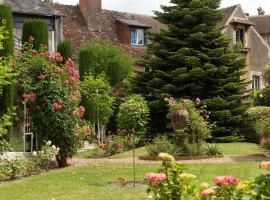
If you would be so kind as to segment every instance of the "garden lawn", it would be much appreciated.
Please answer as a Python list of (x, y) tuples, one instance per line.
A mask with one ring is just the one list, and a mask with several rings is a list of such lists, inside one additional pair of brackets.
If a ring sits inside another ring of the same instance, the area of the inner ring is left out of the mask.
[[(16, 199), (25, 200), (48, 200), (53, 197), (57, 200), (72, 200), (76, 199), (81, 200), (123, 200), (121, 199), (139, 200), (146, 199), (147, 195), (145, 191), (147, 186), (140, 186), (136, 188), (115, 186), (109, 185), (108, 182), (118, 182), (118, 177), (123, 177), (129, 180), (132, 180), (132, 164), (93, 163), (88, 165), (80, 167), (73, 167), (52, 171), (39, 175), (22, 179), (12, 182), (0, 184), (0, 200), (12, 200)], [(231, 164), (190, 164), (186, 165), (190, 172), (194, 174), (199, 178), (198, 182), (207, 181), (211, 183), (214, 176), (219, 175), (235, 175), (241, 179), (248, 179), (252, 178), (266, 171), (258, 168), (258, 163), (254, 162), (241, 162), (243, 163)], [(160, 167), (160, 164), (137, 164), (137, 180), (142, 181), (146, 172), (155, 171)]]
[(217, 145), (220, 149), (223, 154), (226, 155), (262, 155), (263, 153), (263, 149), (256, 144), (252, 143), (247, 143), (244, 142), (240, 143), (217, 143)]

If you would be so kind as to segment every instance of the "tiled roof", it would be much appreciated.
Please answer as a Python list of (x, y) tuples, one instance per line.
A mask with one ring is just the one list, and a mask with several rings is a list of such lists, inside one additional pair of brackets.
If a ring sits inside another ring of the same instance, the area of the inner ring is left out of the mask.
[(64, 36), (72, 41), (73, 49), (76, 51), (78, 51), (80, 47), (84, 42), (98, 38), (104, 41), (107, 41), (115, 44), (122, 48), (125, 52), (137, 59), (141, 58), (145, 53), (145, 48), (134, 48), (129, 45), (121, 43), (118, 36), (116, 24), (117, 19), (133, 20), (137, 23), (143, 24), (144, 26), (151, 27), (149, 30), (152, 31), (158, 31), (165, 27), (152, 17), (148, 16), (132, 14), (106, 10), (102, 10), (98, 15), (98, 23), (95, 21), (91, 22), (87, 25), (85, 22), (80, 10), (79, 6), (75, 6), (56, 4), (53, 7), (65, 15), (63, 22)]
[(144, 24), (134, 19), (126, 19), (116, 18), (116, 22), (117, 21), (123, 24), (130, 26), (143, 27), (147, 28), (151, 28), (151, 27)]
[(58, 11), (54, 9), (49, 5), (45, 3), (40, 0), (4, 0), (5, 3), (9, 5), (12, 9), (13, 12), (18, 13), (31, 14), (47, 16), (61, 16), (62, 14)]
[(256, 24), (254, 27), (260, 34), (270, 33), (270, 15), (259, 15), (255, 16), (249, 16), (249, 19)]
[(217, 25), (219, 26), (217, 27), (224, 28), (225, 24), (226, 24), (230, 17), (233, 13), (235, 9), (239, 6), (241, 5), (235, 5), (233, 6), (221, 9), (223, 12), (223, 18)]

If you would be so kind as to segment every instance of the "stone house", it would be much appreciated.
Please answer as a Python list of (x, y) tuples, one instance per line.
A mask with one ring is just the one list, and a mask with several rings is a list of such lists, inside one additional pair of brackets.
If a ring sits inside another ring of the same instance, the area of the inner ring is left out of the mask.
[(248, 88), (249, 89), (253, 89), (253, 91), (264, 88), (266, 83), (264, 81), (262, 77), (264, 69), (270, 62), (270, 27), (269, 22), (270, 16), (250, 16), (243, 11), (241, 5), (236, 5), (224, 9), (224, 18), (218, 25), (222, 30), (224, 34), (228, 36), (229, 39), (231, 39), (231, 46), (234, 50), (239, 52), (240, 56), (246, 59), (247, 64), (246, 75), (243, 77), (248, 81), (252, 81)]
[(14, 34), (15, 48), (20, 48), (21, 43), (22, 31), (23, 24), (26, 19), (42, 19), (46, 21), (48, 26), (49, 46), (49, 52), (55, 52), (57, 48), (57, 45), (59, 41), (63, 40), (63, 28), (62, 23), (63, 19), (63, 15), (59, 12), (40, 0), (29, 0), (25, 1), (19, 0), (2, 0), (5, 4), (9, 5), (12, 9), (13, 17), (13, 30)]
[[(148, 31), (158, 31), (166, 27), (151, 16), (142, 15), (112, 11), (102, 9), (102, 0), (80, 0), (79, 5), (74, 6), (55, 4), (54, 8), (58, 10), (66, 16), (63, 21), (64, 31), (64, 36), (71, 39), (74, 50), (78, 51), (80, 47), (85, 41), (97, 38), (116, 44), (133, 57), (136, 61), (134, 68), (135, 71), (143, 72), (146, 70), (140, 62), (146, 53), (146, 46), (149, 42), (147, 35)], [(246, 60), (247, 64), (246, 73), (243, 78), (252, 83), (247, 87), (254, 90), (261, 89), (265, 86), (262, 76), (264, 67), (270, 63), (270, 25), (268, 19), (270, 20), (270, 16), (248, 16), (243, 10), (240, 5), (224, 8), (224, 17), (218, 24), (222, 31), (231, 41), (231, 48), (238, 52), (240, 56)]]

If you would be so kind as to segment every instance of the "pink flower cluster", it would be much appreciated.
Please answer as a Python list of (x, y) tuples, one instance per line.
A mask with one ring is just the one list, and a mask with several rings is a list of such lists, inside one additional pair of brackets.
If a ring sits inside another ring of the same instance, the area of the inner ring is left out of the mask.
[(153, 172), (145, 174), (145, 176), (150, 183), (154, 184), (162, 182), (166, 180), (167, 178), (167, 176), (163, 173), (156, 173)]
[(173, 106), (174, 105), (177, 103), (177, 100), (172, 97), (168, 98), (163, 99), (168, 103), (168, 104)]
[(74, 87), (77, 87), (76, 81), (80, 78), (80, 76), (78, 72), (74, 69), (75, 64), (73, 60), (70, 59), (69, 58), (65, 64), (65, 67), (71, 78), (71, 82)]
[(35, 39), (31, 34), (28, 39), (28, 41), (32, 43)]
[(259, 166), (261, 167), (259, 168), (270, 168), (270, 161), (264, 161), (262, 162), (261, 162)]
[(62, 107), (63, 101), (61, 100), (57, 102), (52, 103), (54, 104), (52, 105), (54, 110), (60, 110)]
[(216, 176), (215, 178), (214, 176), (214, 181), (216, 185), (221, 185), (232, 184), (236, 184), (240, 181), (234, 176)]
[(60, 53), (56, 52), (58, 53), (53, 53), (48, 56), (49, 59), (53, 61), (59, 62), (63, 62), (63, 58)]
[(79, 107), (79, 108), (73, 111), (73, 115), (79, 117), (83, 117), (83, 116), (85, 112), (85, 108), (82, 106)]
[(201, 192), (200, 193), (201, 196), (210, 196), (215, 194), (216, 192), (216, 190), (212, 188), (207, 188), (209, 189), (206, 189)]
[(118, 150), (122, 148), (122, 145), (118, 143), (119, 144), (115, 144), (115, 149)]
[(47, 77), (43, 74), (39, 74), (41, 75), (38, 77), (40, 80), (45, 80), (46, 78)]
[(30, 102), (34, 102), (37, 96), (37, 94), (36, 93), (32, 93), (28, 94), (24, 93), (23, 96), (25, 104), (26, 103), (30, 101)]

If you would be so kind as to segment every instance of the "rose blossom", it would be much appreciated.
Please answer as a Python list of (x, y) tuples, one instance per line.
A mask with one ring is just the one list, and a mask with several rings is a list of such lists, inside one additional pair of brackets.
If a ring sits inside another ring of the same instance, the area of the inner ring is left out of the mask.
[(29, 42), (33, 42), (35, 39), (31, 34), (28, 39)]
[(234, 176), (216, 176), (215, 178), (214, 176), (214, 181), (216, 185), (220, 185), (231, 184), (236, 184), (240, 181)]
[(167, 178), (167, 176), (163, 173), (154, 173), (153, 172), (145, 174), (145, 176), (150, 183), (154, 184), (162, 182), (166, 180)]

